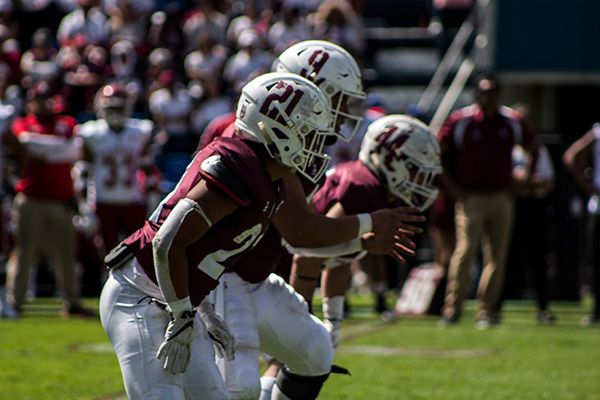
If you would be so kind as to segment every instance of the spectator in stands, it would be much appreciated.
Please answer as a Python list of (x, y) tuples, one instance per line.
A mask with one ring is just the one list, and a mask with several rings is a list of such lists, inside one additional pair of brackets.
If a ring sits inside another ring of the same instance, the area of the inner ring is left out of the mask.
[(212, 79), (216, 76), (220, 76), (227, 58), (227, 49), (223, 46), (215, 42), (208, 32), (199, 32), (197, 39), (196, 48), (186, 56), (184, 63), (186, 76), (189, 80), (206, 81)]
[(58, 78), (61, 72), (60, 67), (57, 62), (56, 57), (56, 51), (53, 46), (52, 40), (52, 34), (50, 30), (46, 28), (40, 28), (33, 35), (31, 48), (24, 53), (21, 59), (20, 66), (24, 75), (31, 77), (33, 81), (41, 79), (47, 81), (55, 82)]
[[(538, 308), (537, 318), (540, 323), (552, 323), (556, 320), (556, 316), (549, 308), (549, 301), (546, 254), (547, 250), (548, 210), (548, 197), (554, 186), (554, 168), (548, 150), (544, 145), (540, 143), (537, 162), (532, 168), (532, 174), (531, 179), (527, 179), (527, 171), (531, 160), (521, 146), (516, 146), (513, 150), (513, 175), (517, 197), (515, 207), (515, 221), (510, 249), (508, 257), (507, 278), (507, 284), (516, 280), (509, 277), (523, 275), (528, 270), (530, 270)], [(513, 108), (530, 126), (529, 110), (527, 105), (517, 103)], [(510, 291), (508, 284), (505, 288), (505, 294)]]
[(108, 38), (108, 33), (106, 27), (107, 19), (100, 9), (98, 0), (78, 0), (78, 8), (65, 16), (61, 22), (57, 34), (58, 41), (61, 46), (70, 44), (74, 41), (79, 41), (80, 35), (84, 38), (86, 43), (98, 45), (105, 44)]
[(215, 41), (220, 44), (225, 44), (228, 20), (227, 16), (219, 11), (218, 6), (219, 0), (196, 0), (197, 7), (191, 11), (183, 24), (183, 32), (185, 39), (187, 49), (192, 49), (195, 45), (198, 34), (203, 31), (208, 32)]
[(360, 59), (364, 50), (364, 39), (362, 35), (362, 28), (358, 16), (355, 12), (350, 4), (345, 0), (325, 0), (319, 7), (315, 13), (314, 18), (314, 34), (316, 38), (330, 41), (339, 45), (348, 50), (355, 58)]
[(238, 2), (239, 6), (243, 7), (242, 14), (234, 17), (228, 25), (226, 33), (226, 43), (230, 48), (235, 48), (237, 38), (242, 31), (249, 29), (256, 30), (262, 38), (266, 37), (270, 23), (266, 28), (262, 23), (261, 14), (258, 8), (257, 2), (253, 0), (248, 0), (250, 1)]
[[(497, 307), (501, 297), (504, 279), (506, 259), (511, 234), (514, 209), (512, 167), (512, 149), (515, 144), (522, 144), (525, 150), (532, 155), (532, 166), (537, 162), (537, 141), (531, 129), (509, 108), (499, 106), (499, 81), (491, 74), (481, 74), (476, 78), (474, 92), (475, 104), (454, 112), (439, 132), (444, 168), (443, 182), (446, 193), (456, 200), (456, 248), (451, 258), (443, 317), (440, 323), (444, 325), (457, 324), (461, 315), (463, 301), (467, 295), (472, 265), (481, 241), (483, 246), (484, 264), (478, 290), (479, 307), (477, 311), (477, 328), (485, 329), (500, 322)], [(525, 181), (531, 180), (530, 168), (525, 174)]]
[(174, 157), (181, 161), (180, 166), (171, 173), (167, 173), (166, 179), (176, 183), (183, 173), (192, 153), (195, 149), (195, 143), (190, 132), (190, 116), (193, 104), (191, 96), (173, 71), (163, 71), (159, 77), (159, 88), (150, 95), (149, 102), (149, 108), (152, 115), (152, 119), (156, 124), (162, 138), (162, 145), (157, 163), (163, 173), (168, 168), (172, 170), (175, 166), (170, 160)]
[(109, 75), (109, 61), (107, 52), (104, 47), (90, 44), (76, 48), (77, 52), (74, 56), (69, 65), (69, 69), (64, 71), (64, 82), (68, 88), (68, 100), (72, 112), (79, 118), (87, 118), (91, 112), (94, 96), (97, 90)]
[(223, 77), (231, 87), (240, 87), (248, 80), (250, 76), (254, 76), (269, 71), (272, 60), (271, 56), (261, 48), (261, 41), (257, 32), (253, 30), (246, 30), (241, 33), (237, 39), (238, 52), (230, 57), (225, 66)]
[(182, 25), (183, 13), (180, 9), (177, 3), (170, 2), (164, 11), (158, 11), (153, 13), (150, 19), (151, 24), (148, 33), (147, 45), (151, 48), (167, 48), (172, 52), (171, 56), (180, 57), (185, 46), (185, 42), (181, 26)]
[(145, 74), (146, 88), (148, 97), (156, 90), (160, 88), (159, 77), (163, 71), (173, 71), (174, 67), (174, 61), (173, 54), (169, 49), (160, 47), (155, 49), (148, 55), (148, 66)]
[(303, 5), (295, 0), (288, 0), (283, 3), (281, 14), (281, 19), (273, 24), (268, 33), (269, 44), (275, 54), (279, 54), (292, 45), (298, 42), (311, 39), (311, 32), (304, 15)]
[(139, 11), (135, 0), (117, 0), (115, 5), (109, 8), (108, 11), (110, 17), (107, 23), (109, 39), (110, 43), (114, 43), (121, 40), (126, 40), (133, 43), (136, 48), (144, 48), (148, 22), (147, 13)]
[[(211, 121), (218, 117), (230, 112), (232, 108), (231, 98), (224, 93), (224, 84), (217, 74), (211, 79), (204, 81), (204, 95), (202, 100), (198, 107), (192, 112), (191, 120), (194, 136), (200, 135)], [(195, 140), (194, 144), (198, 142)]]
[(18, 42), (14, 37), (10, 29), (5, 24), (0, 24), (0, 62), (7, 65), (11, 69), (10, 83), (16, 83), (20, 82), (21, 74), (20, 64), (21, 54), (21, 49)]
[(7, 300), (14, 308), (18, 316), (21, 313), (27, 287), (29, 268), (44, 253), (51, 261), (55, 276), (64, 300), (63, 316), (91, 316), (91, 312), (83, 307), (80, 302), (79, 285), (74, 258), (75, 233), (72, 220), (75, 212), (73, 186), (71, 175), (72, 163), (79, 155), (77, 143), (73, 138), (73, 129), (76, 123), (74, 118), (67, 116), (59, 116), (54, 113), (50, 88), (45, 82), (40, 82), (27, 92), (27, 115), (14, 121), (12, 131), (27, 155), (16, 188), (17, 194), (14, 200), (15, 248), (9, 261), (7, 281)]
[[(563, 155), (563, 162), (571, 173), (582, 195), (587, 201), (588, 214), (593, 221), (593, 228), (588, 242), (591, 247), (593, 268), (592, 287), (594, 298), (591, 314), (582, 319), (582, 324), (586, 326), (600, 326), (600, 244), (600, 200), (600, 150), (600, 124), (596, 123), (593, 127), (572, 144)], [(592, 175), (590, 180), (588, 167), (592, 166)]]
[(133, 44), (125, 40), (121, 40), (112, 45), (110, 52), (110, 70), (111, 76), (110, 81), (118, 83), (125, 88), (131, 97), (134, 112), (142, 109), (141, 100), (145, 100), (145, 89), (139, 76), (138, 71), (138, 57)]

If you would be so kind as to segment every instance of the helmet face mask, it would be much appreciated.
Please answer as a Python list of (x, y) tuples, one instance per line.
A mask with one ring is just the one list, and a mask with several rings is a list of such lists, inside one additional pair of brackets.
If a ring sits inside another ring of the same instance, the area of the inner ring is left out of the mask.
[(427, 126), (414, 118), (402, 115), (390, 115), (377, 120), (369, 126), (360, 150), (359, 159), (376, 174), (388, 189), (390, 193), (404, 201), (407, 205), (416, 207), (423, 211), (429, 208), (438, 195), (438, 190), (434, 185), (434, 181), (437, 174), (441, 173), (440, 149), (437, 141)]
[(354, 58), (344, 49), (339, 46), (329, 42), (320, 40), (308, 40), (296, 44), (290, 47), (281, 54), (275, 63), (275, 67), (277, 71), (294, 73), (306, 77), (317, 85), (329, 99), (336, 129), (336, 135), (343, 140), (349, 142), (358, 130), (362, 121), (362, 116), (366, 95), (362, 88), (362, 80), (360, 70)]
[(128, 94), (125, 89), (119, 85), (113, 84), (108, 84), (101, 88), (96, 95), (94, 103), (94, 107), (99, 118), (103, 118), (112, 130), (120, 130), (124, 127), (125, 123), (131, 112), (131, 108)]
[(333, 134), (333, 121), (327, 99), (321, 91), (311, 82), (297, 75), (285, 73), (271, 73), (259, 76), (247, 84), (242, 90), (236, 113), (236, 127), (257, 141), (263, 143), (268, 153), (281, 164), (289, 167), (313, 182), (318, 182), (326, 169), (331, 157), (323, 153), (326, 139)]

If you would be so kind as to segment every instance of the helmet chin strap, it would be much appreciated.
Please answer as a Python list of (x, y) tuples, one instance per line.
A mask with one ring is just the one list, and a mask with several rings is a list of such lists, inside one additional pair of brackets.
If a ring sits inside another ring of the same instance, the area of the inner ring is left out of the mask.
[(279, 150), (276, 145), (272, 141), (267, 132), (267, 130), (263, 122), (261, 121), (260, 120), (257, 124), (266, 144), (266, 146), (270, 154), (274, 157), (278, 157), (279, 155)]

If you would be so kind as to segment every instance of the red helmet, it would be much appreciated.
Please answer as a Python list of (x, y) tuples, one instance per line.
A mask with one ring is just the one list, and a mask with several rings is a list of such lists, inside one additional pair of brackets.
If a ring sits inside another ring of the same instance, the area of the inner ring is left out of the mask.
[(119, 84), (111, 83), (100, 88), (95, 97), (94, 106), (96, 113), (99, 118), (105, 119), (109, 126), (114, 127), (122, 127), (131, 113), (131, 102), (129, 94), (123, 86)]

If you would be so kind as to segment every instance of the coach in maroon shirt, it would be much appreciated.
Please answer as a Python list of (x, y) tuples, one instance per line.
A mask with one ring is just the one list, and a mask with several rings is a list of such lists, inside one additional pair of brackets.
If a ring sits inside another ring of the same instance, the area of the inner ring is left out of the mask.
[(505, 272), (505, 264), (513, 220), (514, 201), (512, 193), (512, 166), (511, 157), (513, 146), (519, 143), (532, 154), (533, 160), (537, 160), (537, 142), (532, 131), (511, 108), (499, 105), (499, 85), (492, 74), (482, 74), (477, 77), (474, 91), (475, 103), (452, 114), (438, 134), (441, 146), (445, 174), (442, 180), (447, 192), (456, 199), (456, 247), (450, 261), (447, 290), (441, 323), (447, 325), (458, 322), (470, 280), (470, 271), (481, 240), (483, 248), (484, 265), (477, 293), (479, 304), (477, 315), (477, 327), (485, 328), (498, 323), (497, 306), (502, 290)]

